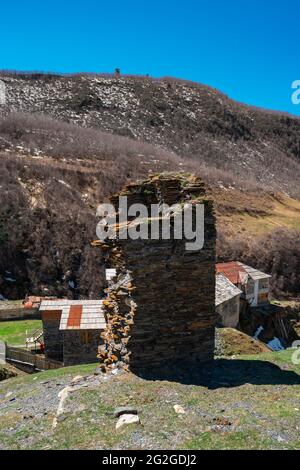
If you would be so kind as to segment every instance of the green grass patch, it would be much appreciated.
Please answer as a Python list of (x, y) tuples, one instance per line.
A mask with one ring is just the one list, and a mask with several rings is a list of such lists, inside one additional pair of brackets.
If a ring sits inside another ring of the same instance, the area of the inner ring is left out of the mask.
[(293, 354), (295, 353), (295, 349), (289, 349), (285, 350), (276, 352), (264, 353), (256, 355), (245, 355), (239, 356), (239, 359), (246, 360), (256, 360), (270, 362), (275, 364), (284, 369), (292, 370), (300, 375), (300, 364), (293, 364)]
[(29, 337), (35, 330), (42, 328), (42, 322), (39, 320), (21, 320), (19, 321), (14, 321), (0, 322), (0, 340), (4, 341), (8, 344), (12, 346), (24, 346), (26, 343), (26, 330)]
[(69, 377), (71, 378), (77, 375), (88, 375), (94, 372), (94, 371), (99, 364), (95, 363), (96, 364), (90, 364), (73, 366), (56, 369), (51, 370), (33, 374), (23, 375), (18, 377), (12, 378), (7, 381), (0, 383), (0, 393), (4, 393), (8, 389), (32, 383), (37, 383), (41, 381), (50, 380), (54, 380), (61, 377)]
[(208, 450), (255, 450), (271, 448), (271, 441), (267, 439), (263, 439), (259, 433), (254, 431), (248, 431), (244, 432), (240, 431), (241, 432), (230, 432), (226, 433), (212, 432), (205, 432), (194, 438), (186, 442), (183, 448), (190, 450), (199, 450), (203, 449)]

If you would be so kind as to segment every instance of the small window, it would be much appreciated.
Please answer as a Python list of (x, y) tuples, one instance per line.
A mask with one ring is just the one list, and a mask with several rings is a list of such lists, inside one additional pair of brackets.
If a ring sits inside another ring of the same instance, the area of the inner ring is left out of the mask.
[(86, 330), (82, 330), (80, 333), (80, 337), (81, 343), (86, 344), (90, 343), (91, 341), (91, 332)]
[(269, 287), (269, 279), (262, 279), (261, 281), (260, 279), (259, 285), (259, 289), (268, 289)]

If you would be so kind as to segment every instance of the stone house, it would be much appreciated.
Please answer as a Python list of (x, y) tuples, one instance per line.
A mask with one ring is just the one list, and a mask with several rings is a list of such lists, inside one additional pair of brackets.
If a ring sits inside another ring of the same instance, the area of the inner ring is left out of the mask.
[(265, 305), (269, 303), (269, 292), (270, 288), (269, 283), (271, 276), (263, 272), (242, 263), (238, 263), (245, 271), (248, 275), (244, 290), (246, 299), (251, 306), (253, 307)]
[(242, 292), (239, 288), (234, 285), (224, 274), (220, 273), (216, 275), (216, 311), (219, 317), (218, 321), (221, 325), (225, 327), (236, 328), (239, 322), (240, 306), (240, 300)]
[(234, 262), (222, 263), (218, 263), (216, 266), (216, 271), (225, 275), (227, 279), (237, 287), (242, 290), (242, 296), (246, 299), (250, 306), (254, 307), (268, 304), (269, 300), (269, 289), (270, 291), (269, 282), (271, 276), (252, 267), (238, 261), (232, 261)]
[(80, 364), (97, 362), (98, 349), (102, 342), (101, 337), (101, 333), (104, 329), (106, 325), (101, 300), (48, 300), (41, 302), (40, 309), (43, 327), (45, 356), (50, 359), (54, 359), (61, 362), (66, 366)]

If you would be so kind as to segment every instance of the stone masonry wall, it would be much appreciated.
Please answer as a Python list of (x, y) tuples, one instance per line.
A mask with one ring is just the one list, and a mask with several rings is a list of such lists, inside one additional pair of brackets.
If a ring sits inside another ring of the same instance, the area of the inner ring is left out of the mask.
[(46, 358), (52, 359), (63, 362), (63, 332), (59, 328), (61, 315), (61, 311), (42, 311), (43, 332), (45, 348), (45, 354)]
[[(118, 276), (116, 283), (107, 289), (107, 298), (104, 303), (106, 312), (107, 327), (102, 336), (105, 344), (99, 350), (102, 370), (118, 365), (139, 372), (150, 372), (195, 366), (213, 359), (214, 343), (214, 332), (216, 319), (215, 306), (215, 243), (216, 239), (215, 220), (212, 201), (206, 197), (205, 188), (201, 179), (192, 175), (174, 174), (162, 174), (150, 177), (148, 180), (128, 185), (120, 195), (128, 197), (128, 205), (135, 203), (143, 203), (149, 208), (151, 204), (164, 203), (169, 205), (188, 202), (194, 206), (198, 203), (205, 205), (205, 243), (203, 249), (196, 251), (186, 251), (186, 239), (175, 240), (173, 235), (170, 240), (110, 240), (104, 243), (99, 241), (93, 244), (101, 247), (105, 258), (106, 266), (116, 268)], [(119, 194), (110, 199), (117, 209)], [(142, 223), (149, 224), (152, 219), (148, 218)], [(121, 230), (122, 226), (117, 226), (117, 230)]]
[(70, 366), (80, 364), (97, 363), (97, 354), (98, 348), (102, 341), (100, 336), (101, 330), (67, 330), (63, 332), (63, 358), (64, 366)]

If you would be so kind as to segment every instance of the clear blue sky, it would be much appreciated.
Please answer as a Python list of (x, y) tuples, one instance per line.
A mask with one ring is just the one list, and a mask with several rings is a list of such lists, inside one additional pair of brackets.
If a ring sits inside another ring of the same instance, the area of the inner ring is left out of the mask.
[(126, 74), (149, 74), (153, 76), (174, 76), (204, 83), (217, 88), (239, 101), (263, 107), (287, 111), (300, 115), (300, 107), (291, 103), (291, 83), (300, 78), (300, 0), (294, 0), (124, 0), (51, 0), (12, 0), (0, 3), (0, 69), (34, 70), (68, 72), (88, 71), (99, 72), (112, 72), (117, 66)]

